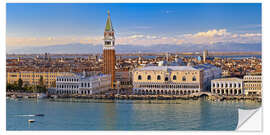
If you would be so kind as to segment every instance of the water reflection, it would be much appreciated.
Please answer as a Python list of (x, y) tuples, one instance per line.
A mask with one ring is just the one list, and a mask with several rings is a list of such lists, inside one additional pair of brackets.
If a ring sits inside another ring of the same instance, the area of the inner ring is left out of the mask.
[(116, 104), (108, 103), (110, 104), (104, 104), (103, 108), (102, 106), (103, 111), (100, 111), (104, 113), (103, 114), (102, 116), (104, 120), (103, 119), (102, 124), (104, 128), (104, 130), (112, 130), (116, 128), (116, 121), (117, 123), (116, 114), (117, 114), (116, 111)]
[[(133, 101), (127, 100), (110, 101), (106, 100), (101, 102), (96, 100), (65, 100), (57, 101), (43, 100), (37, 102), (33, 100), (25, 100), (23, 99), (19, 101), (11, 100), (7, 100), (7, 129), (10, 130), (234, 130), (238, 121), (237, 108), (255, 108), (260, 106), (260, 103), (255, 102), (231, 101), (214, 102), (203, 99), (193, 100), (153, 100), (149, 101), (141, 100)], [(22, 117), (13, 117), (17, 114), (35, 114), (40, 113), (45, 114), (45, 117), (39, 118), (34, 118), (38, 121), (32, 125), (27, 125), (27, 119)]]

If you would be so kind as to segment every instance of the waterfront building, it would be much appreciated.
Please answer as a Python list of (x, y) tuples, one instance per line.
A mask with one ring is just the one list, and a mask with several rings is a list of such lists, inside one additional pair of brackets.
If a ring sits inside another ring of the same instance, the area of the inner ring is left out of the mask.
[(119, 88), (121, 89), (128, 90), (126, 89), (131, 89), (132, 87), (132, 72), (128, 70), (123, 70), (119, 71), (116, 71), (115, 75), (115, 79), (118, 83), (119, 81)]
[(199, 70), (202, 70), (203, 77), (202, 81), (203, 85), (203, 90), (206, 91), (210, 91), (211, 87), (211, 80), (219, 78), (221, 78), (222, 74), (222, 72), (221, 68), (215, 66), (211, 64), (198, 64), (200, 65), (192, 66), (195, 68)]
[(211, 93), (221, 95), (242, 95), (244, 94), (243, 81), (242, 79), (238, 78), (218, 78), (220, 79), (215, 79), (211, 81)]
[(48, 88), (55, 86), (56, 81), (56, 77), (59, 76), (67, 75), (71, 75), (74, 73), (62, 72), (36, 72), (26, 71), (23, 71), (19, 72), (7, 72), (7, 83), (13, 84), (18, 82), (19, 79), (22, 79), (24, 85), (39, 85), (41, 77), (42, 79), (43, 77), (43, 84)]
[(243, 77), (244, 83), (245, 95), (261, 95), (261, 91), (262, 85), (261, 75), (246, 75)]
[[(207, 91), (207, 83), (208, 81), (210, 86), (209, 80), (213, 79), (216, 77), (220, 77), (221, 71), (220, 69), (212, 65), (208, 64), (201, 64), (203, 65), (191, 66), (147, 66), (142, 68), (138, 68), (133, 71), (133, 94), (159, 94), (178, 95), (182, 95), (196, 93), (203, 91)], [(212, 71), (217, 70), (214, 72)]]
[(49, 93), (54, 94), (82, 94), (86, 95), (97, 94), (108, 91), (111, 87), (111, 75), (105, 75), (103, 74), (91, 76), (87, 76), (84, 71), (83, 75), (79, 74), (70, 75), (58, 76), (56, 80), (56, 88), (51, 89), (50, 88)]
[(106, 24), (104, 34), (104, 40), (103, 53), (104, 65), (104, 69), (103, 73), (106, 74), (110, 74), (112, 83), (111, 81), (112, 89), (115, 81), (115, 67), (116, 63), (115, 50), (115, 40), (114, 31), (111, 20), (110, 16), (110, 12), (108, 10), (108, 15)]

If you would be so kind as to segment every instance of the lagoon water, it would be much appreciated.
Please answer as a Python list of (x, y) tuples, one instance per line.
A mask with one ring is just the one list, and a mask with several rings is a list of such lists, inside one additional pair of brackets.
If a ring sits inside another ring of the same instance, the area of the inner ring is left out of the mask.
[[(238, 120), (238, 108), (245, 109), (253, 109), (258, 107), (262, 104), (256, 102), (238, 101), (227, 101), (215, 102), (202, 99), (196, 100), (178, 100), (164, 101), (156, 100), (152, 101), (132, 100), (85, 100), (67, 99), (54, 101), (47, 99), (40, 100), (32, 99), (21, 99), (17, 100), (11, 99), (7, 99), (7, 130), (181, 130), (233, 130), (236, 128)], [(30, 114), (44, 114), (44, 117), (34, 117)], [(28, 124), (28, 119), (35, 119), (36, 122)]]

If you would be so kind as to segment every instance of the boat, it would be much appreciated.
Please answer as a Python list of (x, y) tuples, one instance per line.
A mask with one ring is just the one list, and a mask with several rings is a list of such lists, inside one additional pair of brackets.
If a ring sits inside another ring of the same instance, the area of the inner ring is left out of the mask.
[(33, 119), (29, 119), (28, 122), (31, 123), (35, 122), (35, 120)]
[(35, 114), (35, 116), (41, 116), (42, 117), (46, 115), (42, 114)]
[(42, 99), (47, 98), (47, 95), (43, 93), (37, 93), (37, 97), (38, 99)]

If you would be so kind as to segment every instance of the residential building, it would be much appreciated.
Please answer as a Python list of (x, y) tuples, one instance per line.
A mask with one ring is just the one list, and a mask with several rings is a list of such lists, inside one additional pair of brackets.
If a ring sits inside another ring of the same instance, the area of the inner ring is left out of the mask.
[(7, 83), (13, 84), (18, 82), (19, 79), (22, 79), (24, 85), (39, 85), (41, 77), (42, 79), (43, 77), (43, 84), (48, 88), (55, 86), (56, 82), (56, 77), (59, 76), (67, 75), (71, 75), (74, 73), (64, 72), (36, 72), (26, 71), (23, 71), (19, 72), (7, 72)]
[(245, 96), (246, 95), (261, 95), (262, 83), (261, 75), (245, 75), (243, 79), (244, 81)]

